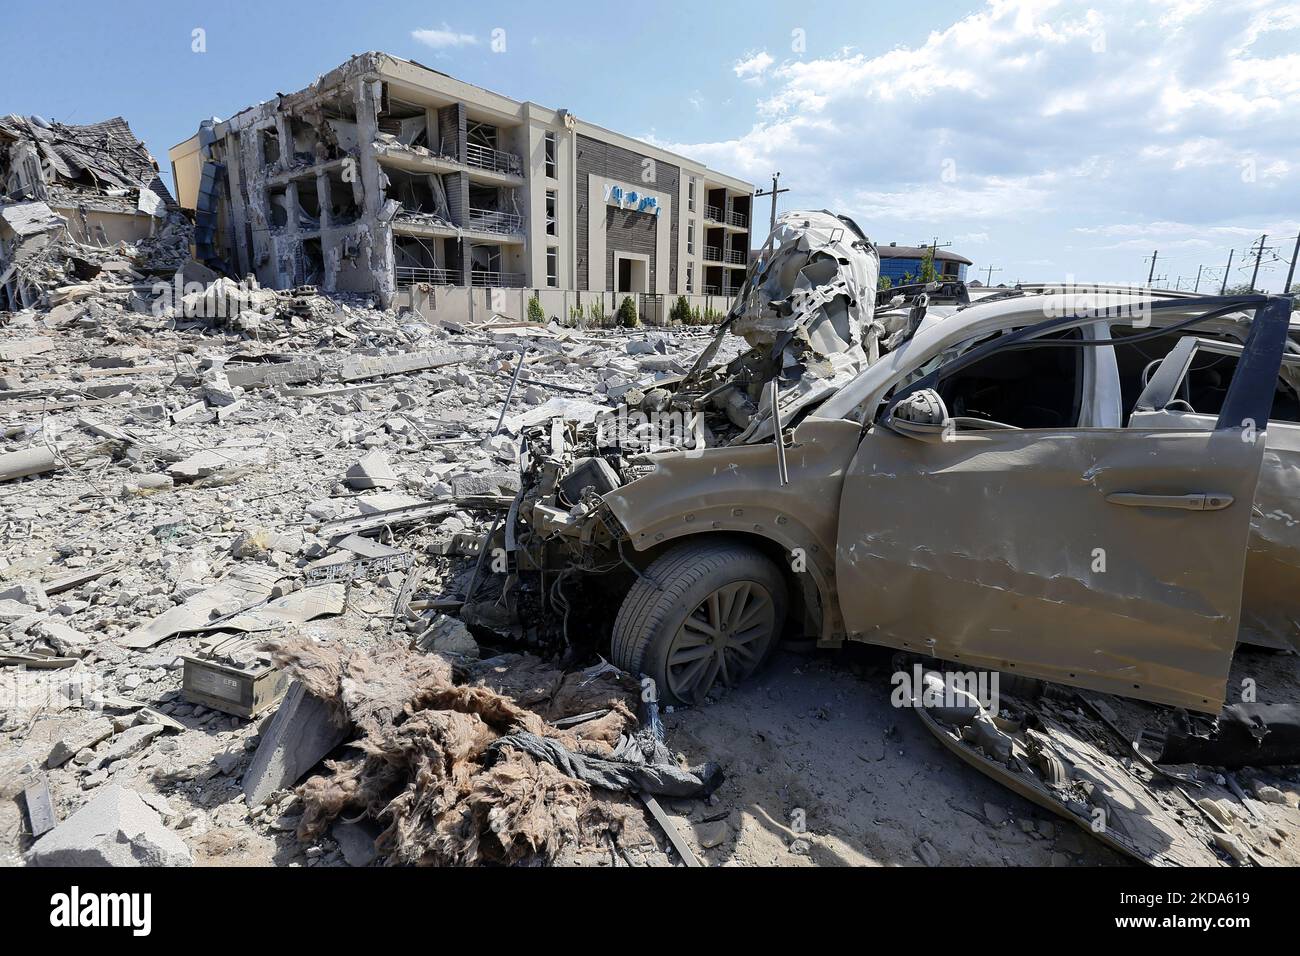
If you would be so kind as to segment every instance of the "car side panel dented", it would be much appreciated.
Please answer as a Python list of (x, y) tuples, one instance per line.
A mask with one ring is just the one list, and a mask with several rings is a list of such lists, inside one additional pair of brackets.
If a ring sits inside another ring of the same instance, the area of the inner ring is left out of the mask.
[(656, 470), (605, 495), (604, 501), (627, 532), (634, 548), (641, 552), (690, 535), (725, 533), (754, 535), (773, 543), (784, 552), (787, 565), (808, 592), (810, 582), (822, 614), (818, 633), (823, 643), (838, 643), (843, 633), (836, 600), (834, 568), (835, 539), (843, 476), (857, 446), (861, 428), (855, 422), (841, 421), (809, 421), (795, 429), (785, 450), (789, 482), (783, 485), (779, 475), (775, 444), (734, 446), (656, 456)]
[[(956, 435), (952, 441), (924, 442), (892, 434), (877, 426), (864, 442), (845, 481), (837, 562), (841, 604), (850, 636), (951, 660), (1211, 712), (1220, 707), (1235, 643), (1251, 501), (1262, 458), (1262, 444), (1242, 441), (1236, 432), (1165, 433), (1121, 429), (1051, 432), (1013, 430)], [(1132, 493), (1147, 495), (1209, 493), (1234, 500), (1219, 510), (1124, 506), (1107, 496)]]

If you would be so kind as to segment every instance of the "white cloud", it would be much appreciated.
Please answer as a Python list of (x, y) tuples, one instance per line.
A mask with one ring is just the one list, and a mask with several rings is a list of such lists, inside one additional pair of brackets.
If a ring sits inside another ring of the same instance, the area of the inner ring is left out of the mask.
[(990, 0), (983, 8), (949, 25), (938, 25), (922, 42), (868, 52), (869, 38), (844, 37), (860, 47), (776, 64), (767, 53), (747, 53), (732, 66), (737, 78), (765, 84), (746, 131), (712, 141), (661, 145), (756, 182), (781, 169), (791, 203), (807, 208), (838, 208), (851, 215), (874, 237), (910, 241), (926, 230), (966, 230), (965, 236), (985, 235), (991, 249), (1020, 245), (1026, 260), (1085, 237), (1099, 245), (1074, 247), (1082, 258), (1134, 237), (1092, 235), (1085, 230), (1110, 222), (1168, 222), (1186, 230), (1167, 241), (1235, 242), (1220, 226), (1260, 234), (1300, 187), (1300, 3), (1271, 0), (1218, 4), (1194, 0)]
[(441, 49), (454, 48), (477, 45), (479, 41), (478, 37), (471, 33), (462, 33), (454, 31), (445, 21), (440, 29), (418, 29), (411, 32), (412, 38), (434, 49)]
[(765, 51), (759, 51), (750, 53), (733, 64), (733, 70), (736, 76), (746, 82), (756, 84), (761, 82), (766, 71), (773, 64), (774, 58)]

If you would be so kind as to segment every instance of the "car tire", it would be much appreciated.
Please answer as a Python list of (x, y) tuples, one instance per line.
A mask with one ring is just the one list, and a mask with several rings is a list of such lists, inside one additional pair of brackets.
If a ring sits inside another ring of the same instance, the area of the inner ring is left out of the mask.
[(743, 544), (718, 540), (680, 543), (653, 561), (631, 588), (620, 609), (613, 630), (612, 661), (635, 676), (653, 678), (660, 703), (675, 705), (702, 703), (715, 685), (736, 686), (758, 670), (776, 647), (785, 619), (788, 602), (787, 586), (781, 571), (761, 552)]

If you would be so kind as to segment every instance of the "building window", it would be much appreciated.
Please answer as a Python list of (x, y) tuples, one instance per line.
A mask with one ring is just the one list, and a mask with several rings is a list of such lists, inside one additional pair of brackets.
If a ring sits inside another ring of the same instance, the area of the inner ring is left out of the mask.
[(546, 255), (547, 286), (553, 288), (558, 287), (558, 247), (548, 247)]
[(689, 219), (687, 230), (687, 251), (688, 255), (694, 255), (695, 250), (694, 233), (694, 221)]
[(693, 263), (688, 262), (686, 266), (686, 292), (691, 295), (694, 291), (693, 272)]
[(694, 212), (696, 208), (696, 181), (694, 177), (688, 177), (688, 211)]
[(556, 136), (555, 132), (547, 131), (544, 138), (545, 175), (553, 179), (558, 178), (557, 171), (557, 160)]
[(547, 190), (545, 196), (546, 235), (551, 236), (558, 236), (558, 221), (557, 217), (558, 199), (558, 195), (556, 190)]

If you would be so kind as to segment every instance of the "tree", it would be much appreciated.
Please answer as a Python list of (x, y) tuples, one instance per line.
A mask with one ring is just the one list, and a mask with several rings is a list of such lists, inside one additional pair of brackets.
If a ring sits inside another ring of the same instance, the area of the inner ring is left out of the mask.
[(545, 323), (546, 319), (545, 313), (538, 296), (535, 295), (530, 298), (527, 309), (529, 322), (541, 324)]
[(878, 289), (881, 291), (889, 290), (892, 286), (892, 281), (889, 276), (881, 275), (878, 281)]
[(918, 281), (922, 283), (927, 283), (938, 280), (940, 276), (935, 267), (934, 256), (935, 258), (935, 251), (933, 247), (926, 247), (925, 251), (922, 256), (920, 266), (920, 277)]
[(686, 325), (691, 324), (691, 310), (688, 301), (685, 296), (679, 296), (674, 303), (670, 310), (669, 317), (671, 322), (675, 324)]
[(632, 298), (626, 295), (619, 307), (617, 317), (618, 325), (625, 328), (634, 328), (638, 323), (638, 318), (636, 308)]

